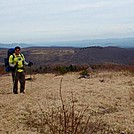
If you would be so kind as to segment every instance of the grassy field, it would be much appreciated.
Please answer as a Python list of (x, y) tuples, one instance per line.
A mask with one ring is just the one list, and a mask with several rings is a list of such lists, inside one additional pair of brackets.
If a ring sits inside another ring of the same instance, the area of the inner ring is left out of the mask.
[[(0, 134), (40, 134), (38, 133), (50, 134), (106, 134), (104, 133), (111, 134), (134, 134), (134, 76), (127, 72), (106, 71), (102, 71), (98, 72), (92, 72), (89, 77), (85, 78), (79, 78), (79, 73), (68, 73), (64, 75), (46, 74), (40, 74), (32, 75), (33, 81), (26, 81), (26, 94), (20, 94), (20, 93), (16, 95), (12, 93), (12, 80), (10, 75), (4, 75), (0, 77), (0, 130)], [(29, 75), (26, 76), (28, 79)]]

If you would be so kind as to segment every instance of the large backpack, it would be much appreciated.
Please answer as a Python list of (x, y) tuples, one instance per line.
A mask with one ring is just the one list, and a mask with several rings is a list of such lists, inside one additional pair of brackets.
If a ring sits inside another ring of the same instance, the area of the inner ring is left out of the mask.
[(8, 48), (7, 54), (7, 58), (4, 59), (5, 66), (5, 70), (6, 72), (10, 72), (14, 70), (14, 68), (9, 66), (9, 59), (10, 55), (13, 55), (13, 59), (14, 57), (13, 52), (14, 54), (15, 50), (14, 48), (10, 48), (9, 50)]

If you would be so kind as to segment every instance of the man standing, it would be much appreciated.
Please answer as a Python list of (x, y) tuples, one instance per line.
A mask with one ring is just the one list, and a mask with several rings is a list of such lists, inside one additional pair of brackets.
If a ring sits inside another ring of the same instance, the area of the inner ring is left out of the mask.
[(18, 94), (18, 80), (20, 83), (20, 93), (26, 93), (24, 92), (25, 88), (25, 78), (24, 65), (31, 66), (34, 64), (31, 62), (29, 62), (29, 63), (25, 61), (25, 59), (24, 55), (20, 53), (20, 49), (21, 50), (19, 46), (16, 46), (15, 49), (15, 53), (12, 55), (10, 55), (9, 60), (9, 66), (14, 68), (12, 72), (13, 86), (13, 92), (14, 94)]

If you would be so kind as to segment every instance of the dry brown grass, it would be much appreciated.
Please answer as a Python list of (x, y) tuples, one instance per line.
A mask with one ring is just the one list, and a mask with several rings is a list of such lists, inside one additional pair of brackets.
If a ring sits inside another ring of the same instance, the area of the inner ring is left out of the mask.
[(79, 79), (79, 73), (72, 73), (61, 76), (60, 75), (56, 76), (53, 74), (38, 74), (34, 75), (34, 79), (32, 82), (32, 86), (30, 81), (27, 81), (26, 86), (26, 94), (24, 95), (21, 94), (15, 95), (11, 93), (11, 89), (12, 85), (11, 76), (2, 76), (0, 86), (0, 115), (1, 113), (0, 122), (0, 133), (3, 134), (9, 133), (12, 134), (35, 134), (39, 133), (54, 134), (77, 134), (82, 133), (89, 134), (89, 132), (95, 134), (118, 134), (122, 133), (129, 134), (134, 134), (134, 106), (133, 95), (134, 77), (128, 73), (124, 72), (103, 71), (101, 72), (93, 72), (91, 78), (87, 79), (83, 78)]
[(110, 132), (109, 126), (100, 119), (96, 119), (95, 121), (91, 119), (91, 114), (87, 115), (86, 113), (89, 106), (87, 106), (83, 109), (77, 110), (76, 105), (75, 103), (77, 102), (75, 98), (74, 97), (73, 92), (71, 95), (71, 101), (69, 105), (65, 105), (64, 98), (63, 100), (62, 93), (61, 85), (62, 81), (62, 78), (61, 78), (59, 94), (61, 103), (62, 104), (58, 107), (52, 107), (49, 112), (45, 112), (44, 110), (38, 101), (37, 101), (39, 108), (40, 109), (36, 111), (32, 111), (29, 107), (25, 107), (24, 113), (25, 113), (22, 119), (26, 125), (26, 127), (32, 129), (36, 128), (36, 129), (38, 133), (55, 134), (80, 134), (99, 133)]

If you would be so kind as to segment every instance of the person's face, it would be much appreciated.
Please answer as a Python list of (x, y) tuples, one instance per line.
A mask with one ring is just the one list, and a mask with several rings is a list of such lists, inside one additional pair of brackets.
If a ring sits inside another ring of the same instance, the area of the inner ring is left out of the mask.
[(20, 49), (16, 49), (15, 52), (16, 55), (19, 55), (20, 53)]

